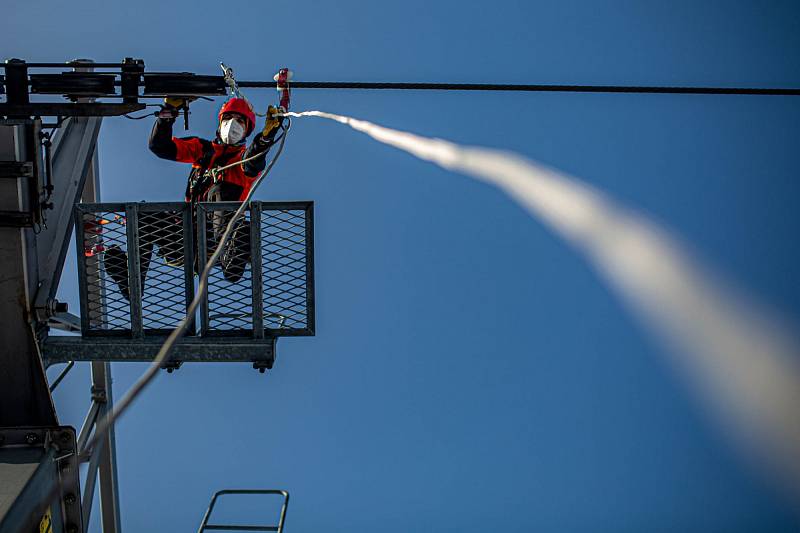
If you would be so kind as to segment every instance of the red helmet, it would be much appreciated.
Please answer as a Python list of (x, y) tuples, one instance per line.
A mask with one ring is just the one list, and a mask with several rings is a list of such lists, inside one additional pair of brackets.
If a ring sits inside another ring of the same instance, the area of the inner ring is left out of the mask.
[(245, 136), (249, 135), (254, 130), (256, 118), (252, 105), (244, 98), (231, 98), (225, 102), (221, 109), (220, 109), (218, 117), (221, 122), (222, 118), (222, 115), (226, 113), (237, 113), (245, 117), (247, 121), (247, 129)]

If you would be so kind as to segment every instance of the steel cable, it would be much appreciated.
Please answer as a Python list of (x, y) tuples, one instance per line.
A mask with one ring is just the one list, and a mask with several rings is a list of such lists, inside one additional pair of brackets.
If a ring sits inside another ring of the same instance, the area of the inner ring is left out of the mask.
[[(609, 85), (532, 84), (491, 84), (469, 83), (426, 83), (404, 82), (311, 82), (293, 81), (289, 83), (289, 89), (352, 89), (375, 90), (418, 90), (465, 91), (502, 91), (547, 92), (606, 93), (676, 94), (741, 95), (799, 96), (800, 92), (799, 88), (761, 88), (727, 87), (637, 86)], [(275, 88), (275, 82), (249, 81), (241, 81), (238, 87), (255, 88)]]

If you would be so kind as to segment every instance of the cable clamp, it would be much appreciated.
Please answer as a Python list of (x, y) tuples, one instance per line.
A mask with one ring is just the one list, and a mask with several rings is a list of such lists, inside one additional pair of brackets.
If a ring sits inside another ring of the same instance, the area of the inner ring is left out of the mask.
[(224, 80), (229, 89), (231, 97), (235, 97), (240, 98), (241, 96), (238, 85), (235, 79), (233, 69), (229, 67), (222, 62), (220, 62), (220, 66), (223, 72)]
[(289, 109), (291, 91), (289, 85), (290, 82), (293, 76), (293, 72), (287, 68), (281, 68), (277, 74), (272, 78), (277, 82), (276, 89), (281, 93), (280, 106), (286, 110)]

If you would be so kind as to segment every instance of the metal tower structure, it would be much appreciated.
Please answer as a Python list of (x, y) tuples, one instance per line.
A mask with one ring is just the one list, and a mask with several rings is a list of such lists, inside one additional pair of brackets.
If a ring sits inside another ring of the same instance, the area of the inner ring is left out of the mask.
[[(6, 321), (0, 331), (0, 491), (0, 533), (40, 531), (83, 533), (88, 525), (95, 488), (99, 489), (103, 533), (118, 533), (121, 528), (113, 426), (91, 449), (86, 449), (98, 421), (111, 410), (113, 402), (110, 368), (111, 361), (151, 361), (167, 333), (183, 316), (194, 291), (194, 256), (205, 257), (212, 243), (205, 237), (216, 219), (232, 209), (232, 205), (212, 204), (198, 207), (196, 216), (183, 204), (101, 204), (100, 200), (97, 143), (103, 117), (123, 115), (146, 107), (139, 99), (169, 95), (225, 95), (224, 78), (189, 74), (144, 74), (144, 61), (127, 58), (120, 63), (94, 63), (85, 59), (61, 64), (6, 61), (0, 81), (0, 151), (0, 312)], [(276, 338), (285, 335), (313, 335), (313, 206), (310, 201), (276, 204), (253, 202), (248, 211), (249, 251), (244, 288), (213, 274), (197, 324), (177, 346), (168, 371), (187, 361), (246, 361), (262, 372), (274, 365)], [(75, 361), (91, 361), (91, 404), (81, 429), (60, 425), (51, 393)], [(147, 226), (160, 218), (176, 218), (183, 237), (180, 246), (181, 266), (152, 268), (145, 281), (138, 253), (165, 245), (147, 238)], [(79, 317), (55, 299), (74, 228), (77, 248), (81, 306)], [(127, 249), (130, 293), (125, 299), (111, 282), (113, 272), (101, 253), (111, 245)], [(61, 375), (49, 385), (45, 370), (55, 363), (68, 363)], [(79, 464), (89, 463), (82, 493)], [(49, 335), (56, 328), (74, 335)], [(55, 94), (69, 101), (48, 101)], [(285, 504), (279, 521), (283, 527)], [(163, 297), (165, 289), (173, 299)]]
[[(83, 533), (88, 525), (95, 488), (99, 489), (103, 532), (118, 533), (121, 527), (113, 426), (98, 439), (91, 435), (113, 406), (110, 361), (152, 361), (168, 333), (186, 313), (195, 292), (195, 263), (217, 245), (213, 233), (237, 206), (229, 203), (199, 204), (194, 210), (181, 203), (100, 203), (96, 145), (103, 117), (126, 115), (146, 108), (142, 100), (167, 96), (225, 96), (233, 80), (229, 68), (224, 76), (146, 72), (143, 60), (128, 58), (118, 63), (95, 63), (84, 59), (65, 63), (30, 63), (13, 59), (0, 66), (0, 221), (0, 343), (0, 533), (49, 532)], [(240, 228), (245, 269), (212, 273), (200, 310), (165, 366), (170, 372), (185, 362), (220, 361), (249, 362), (261, 372), (273, 367), (278, 337), (314, 335), (313, 210), (312, 202), (251, 202)], [(412, 83), (292, 82), (292, 88), (593, 92), (705, 94), (800, 95), (800, 89)], [(81, 430), (59, 424), (51, 393), (76, 361), (91, 361), (91, 404)], [(73, 229), (78, 259), (80, 314), (72, 314), (56, 296)], [(282, 531), (289, 495), (282, 491), (260, 491), (285, 497), (278, 526), (245, 526), (245, 530)], [(208, 522), (218, 496), (253, 492), (236, 489), (215, 494), (200, 531), (232, 528)], [(284, 102), (288, 102), (290, 72), (283, 68), (275, 78)], [(48, 365), (66, 363), (64, 371), (49, 385), (45, 373)], [(125, 262), (114, 266), (106, 259), (108, 250), (124, 251)], [(240, 82), (238, 88), (276, 87), (272, 82)], [(78, 468), (80, 463), (89, 463), (82, 493)], [(177, 238), (158, 236), (167, 222)], [(50, 335), (53, 328), (71, 332), (72, 336)], [(188, 128), (188, 110), (184, 108), (184, 125)], [(151, 260), (153, 252), (163, 263)]]

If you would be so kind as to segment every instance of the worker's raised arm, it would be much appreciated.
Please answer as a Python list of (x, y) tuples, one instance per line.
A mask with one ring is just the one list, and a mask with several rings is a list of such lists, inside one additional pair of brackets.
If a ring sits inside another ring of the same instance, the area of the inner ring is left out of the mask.
[(167, 97), (149, 137), (149, 150), (160, 158), (173, 161), (193, 163), (202, 157), (204, 152), (202, 144), (197, 137), (177, 138), (173, 137), (172, 131), (173, 125), (181, 107), (188, 105), (185, 99)]
[(241, 158), (246, 161), (249, 157), (258, 156), (253, 159), (243, 163), (243, 169), (246, 176), (251, 178), (255, 177), (264, 170), (266, 163), (266, 154), (275, 142), (275, 136), (280, 128), (283, 118), (274, 116), (278, 111), (275, 107), (269, 106), (267, 113), (267, 118), (266, 123), (262, 131), (257, 134)]

